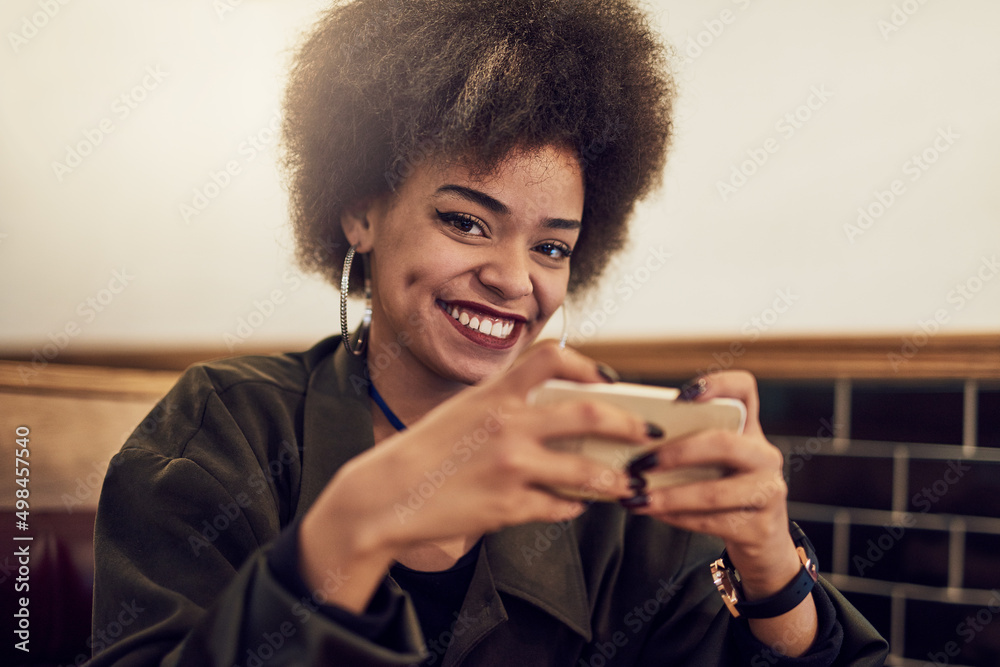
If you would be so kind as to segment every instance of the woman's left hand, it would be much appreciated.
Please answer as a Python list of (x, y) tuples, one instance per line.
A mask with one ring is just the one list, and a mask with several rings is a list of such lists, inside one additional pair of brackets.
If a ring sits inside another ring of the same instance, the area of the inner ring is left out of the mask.
[(705, 431), (671, 441), (659, 447), (642, 472), (665, 471), (685, 466), (719, 465), (729, 472), (722, 478), (647, 491), (648, 505), (634, 508), (635, 513), (649, 515), (682, 529), (716, 535), (724, 540), (731, 561), (741, 575), (744, 591), (749, 597), (762, 598), (775, 594), (797, 574), (801, 566), (790, 536), (786, 501), (788, 489), (782, 474), (783, 458), (779, 450), (765, 438), (759, 420), (759, 400), (754, 376), (744, 371), (727, 371), (704, 376), (704, 391), (693, 400), (702, 401), (714, 398), (737, 398), (747, 406), (747, 421), (742, 433), (717, 430)]

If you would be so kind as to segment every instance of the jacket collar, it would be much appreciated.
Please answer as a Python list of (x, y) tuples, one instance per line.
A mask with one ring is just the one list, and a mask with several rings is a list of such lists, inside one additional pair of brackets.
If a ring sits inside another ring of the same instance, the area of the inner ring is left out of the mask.
[[(296, 516), (301, 516), (316, 499), (335, 472), (351, 458), (374, 446), (373, 430), (367, 386), (368, 380), (365, 358), (354, 356), (331, 338), (320, 343), (307, 354), (306, 359), (310, 372), (305, 402), (302, 450), (302, 482)], [(534, 523), (506, 528), (487, 536), (483, 543), (488, 567), (477, 567), (475, 579), (493, 580), (473, 583), (491, 583), (493, 604), (502, 608), (497, 591), (517, 597), (548, 613), (588, 641), (592, 638), (585, 581), (575, 528), (572, 522), (555, 524)]]
[(484, 542), (496, 589), (519, 598), (534, 605), (560, 621), (589, 642), (592, 638), (589, 605), (586, 595), (586, 585), (578, 545), (578, 540), (573, 522), (553, 523), (535, 523), (509, 527), (487, 536)]

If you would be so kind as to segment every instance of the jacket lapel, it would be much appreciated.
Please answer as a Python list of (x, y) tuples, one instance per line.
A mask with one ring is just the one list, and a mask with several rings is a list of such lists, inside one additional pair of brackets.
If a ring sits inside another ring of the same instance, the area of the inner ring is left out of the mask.
[(341, 345), (337, 345), (331, 354), (327, 348), (325, 354), (315, 360), (311, 370), (304, 408), (302, 454), (302, 481), (295, 517), (302, 516), (317, 498), (336, 471), (350, 459), (374, 446), (373, 428), (367, 391), (367, 377), (365, 359), (351, 354)]
[(589, 604), (586, 594), (586, 587), (574, 524), (570, 521), (556, 524), (533, 523), (506, 528), (486, 537), (485, 544), (497, 590), (515, 596), (536, 606), (567, 626), (589, 642), (592, 638)]

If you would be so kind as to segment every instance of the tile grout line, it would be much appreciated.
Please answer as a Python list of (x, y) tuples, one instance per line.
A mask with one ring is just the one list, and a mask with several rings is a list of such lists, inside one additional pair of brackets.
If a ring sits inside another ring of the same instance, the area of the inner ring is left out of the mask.
[(902, 655), (905, 645), (905, 628), (906, 606), (906, 597), (901, 588), (897, 586), (892, 589), (891, 598), (890, 645), (897, 648)]
[(964, 384), (963, 419), (963, 456), (970, 457), (975, 455), (977, 446), (978, 416), (978, 382), (974, 379), (967, 379)]
[(950, 520), (949, 531), (949, 564), (947, 589), (946, 593), (949, 598), (957, 598), (960, 590), (964, 584), (965, 548), (966, 525), (964, 520), (958, 516)]
[(838, 509), (834, 515), (833, 522), (833, 556), (832, 571), (837, 574), (848, 575), (849, 549), (849, 541), (851, 517), (849, 509)]
[(897, 590), (899, 595), (909, 600), (940, 603), (952, 605), (956, 604), (968, 606), (986, 606), (991, 603), (996, 604), (997, 595), (1000, 595), (996, 590), (976, 589), (957, 589), (954, 595), (949, 595), (946, 588), (942, 586), (880, 580), (851, 575), (840, 575), (833, 573), (825, 573), (830, 582), (844, 593), (857, 593), (884, 598), (891, 598)]
[(833, 442), (833, 448), (835, 452), (842, 452), (848, 449), (851, 432), (851, 405), (852, 381), (848, 378), (840, 378), (834, 382), (834, 424), (836, 431)]
[(909, 461), (909, 448), (905, 445), (901, 445), (894, 448), (893, 453), (893, 471), (891, 507), (893, 522), (897, 524), (903, 524), (903, 516), (907, 509)]
[[(842, 508), (850, 510), (853, 524), (869, 526), (884, 526), (898, 521), (899, 517), (889, 510), (878, 510), (867, 508), (834, 506), (790, 501), (788, 505), (790, 514), (793, 519), (830, 524), (834, 523), (836, 512)], [(947, 532), (950, 528), (949, 522), (951, 516), (960, 516), (965, 523), (967, 531), (989, 535), (1000, 535), (1000, 518), (969, 515), (943, 515), (920, 512), (904, 512), (903, 517), (911, 528), (943, 532)]]

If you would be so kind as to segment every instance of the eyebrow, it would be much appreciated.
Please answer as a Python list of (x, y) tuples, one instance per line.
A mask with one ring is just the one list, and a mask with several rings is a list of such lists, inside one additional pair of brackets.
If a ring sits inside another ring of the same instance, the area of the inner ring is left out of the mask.
[[(510, 215), (511, 211), (504, 203), (483, 192), (463, 186), (452, 184), (446, 184), (437, 189), (436, 194), (451, 193), (469, 201), (480, 205), (492, 212), (502, 215)], [(557, 218), (548, 218), (542, 223), (545, 228), (573, 230), (581, 228), (581, 222), (577, 220)]]

